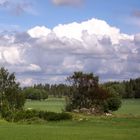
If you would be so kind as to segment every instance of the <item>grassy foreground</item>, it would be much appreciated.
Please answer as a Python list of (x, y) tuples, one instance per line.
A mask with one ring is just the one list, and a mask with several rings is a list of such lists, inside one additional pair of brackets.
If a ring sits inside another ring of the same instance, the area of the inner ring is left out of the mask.
[(3, 140), (113, 140), (139, 140), (140, 138), (140, 119), (138, 118), (99, 118), (98, 117), (85, 121), (75, 121), (55, 122), (50, 122), (43, 125), (25, 125), (8, 123), (3, 121), (0, 122), (0, 139)]
[[(79, 120), (81, 119), (71, 121), (51, 122), (47, 122), (40, 124), (23, 124), (9, 123), (5, 121), (1, 120), (0, 121), (0, 140), (113, 140), (139, 140), (140, 138), (140, 115), (139, 117), (140, 111), (140, 100), (125, 100), (122, 106), (119, 111), (115, 112), (116, 115), (117, 113), (117, 117), (87, 117), (88, 120)], [(59, 112), (64, 107), (65, 101), (62, 99), (49, 99), (48, 101), (40, 102), (27, 102), (26, 104), (26, 108), (34, 108), (42, 110), (46, 110), (55, 111)]]

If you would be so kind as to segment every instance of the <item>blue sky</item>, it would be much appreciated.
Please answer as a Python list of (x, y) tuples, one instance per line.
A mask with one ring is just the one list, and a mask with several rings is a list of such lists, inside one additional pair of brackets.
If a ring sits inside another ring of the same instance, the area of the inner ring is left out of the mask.
[[(20, 0), (10, 0), (15, 4), (15, 8), (14, 6), (10, 8), (2, 8), (2, 6), (1, 5), (0, 13), (1, 27), (8, 27), (10, 28), (11, 26), (15, 27), (19, 27), (20, 30), (24, 30), (28, 29), (37, 25), (44, 25), (50, 28), (52, 28), (57, 25), (60, 24), (68, 23), (76, 21), (76, 22), (80, 22), (84, 20), (87, 20), (91, 18), (96, 18), (101, 19), (107, 21), (110, 25), (115, 26), (121, 29), (122, 32), (128, 33), (130, 34), (139, 32), (140, 30), (138, 27), (137, 23), (133, 22), (133, 20), (138, 20), (140, 17), (136, 17), (132, 14), (136, 11), (140, 9), (140, 1), (138, 0), (116, 0), (118, 1), (112, 0), (105, 1), (103, 0), (85, 0), (81, 3), (83, 4), (75, 5), (61, 5), (63, 6), (52, 4), (54, 3), (50, 0), (28, 0), (24, 1)], [(25, 4), (23, 3), (27, 3), (30, 4), (26, 7), (23, 7), (23, 11), (18, 15), (16, 13), (16, 9), (15, 11), (16, 4)]]
[(140, 0), (64, 0), (0, 0), (0, 66), (3, 66), (16, 73), (17, 79), (23, 85), (31, 85), (35, 83), (47, 83), (45, 82), (55, 83), (64, 82), (67, 77), (75, 71), (93, 72), (101, 77), (101, 81), (116, 80), (126, 80), (130, 78), (135, 78), (140, 76), (140, 57), (139, 59), (140, 51)]

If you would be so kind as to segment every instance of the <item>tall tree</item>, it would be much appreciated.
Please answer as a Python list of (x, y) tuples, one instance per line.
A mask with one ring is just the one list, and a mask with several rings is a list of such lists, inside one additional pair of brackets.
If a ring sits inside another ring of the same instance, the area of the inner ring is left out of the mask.
[(70, 111), (70, 110), (77, 109), (86, 108), (90, 109), (91, 108), (95, 108), (99, 111), (107, 111), (111, 110), (113, 111), (118, 109), (121, 103), (119, 99), (120, 98), (117, 98), (111, 93), (107, 90), (106, 90), (100, 86), (99, 87), (98, 80), (98, 76), (93, 75), (93, 73), (92, 73), (74, 72), (74, 74), (72, 76), (68, 77), (68, 81), (71, 83), (71, 87), (72, 87), (70, 96), (68, 99), (68, 103), (66, 107), (66, 109)]
[(10, 74), (7, 69), (6, 69), (2, 67), (1, 69), (0, 67), (0, 110), (4, 110), (4, 108), (9, 109), (7, 110), (12, 110), (21, 109), (23, 106), (25, 102), (24, 96), (23, 95), (19, 86), (19, 83), (16, 82), (15, 74), (13, 73)]

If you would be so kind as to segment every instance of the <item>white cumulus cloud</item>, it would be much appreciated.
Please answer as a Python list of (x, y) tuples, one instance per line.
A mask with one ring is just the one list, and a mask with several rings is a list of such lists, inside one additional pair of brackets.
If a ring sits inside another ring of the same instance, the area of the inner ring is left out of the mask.
[(34, 38), (38, 38), (46, 36), (52, 31), (44, 26), (40, 27), (41, 26), (37, 26), (35, 27), (34, 28), (27, 31), (30, 36)]
[(11, 71), (15, 71), (19, 80), (25, 85), (43, 82), (43, 83), (48, 82), (55, 83), (64, 81), (64, 79), (75, 71), (92, 72), (100, 76), (102, 81), (110, 79), (117, 79), (115, 80), (127, 79), (139, 76), (140, 70), (140, 34), (130, 35), (123, 33), (116, 27), (112, 27), (106, 22), (102, 20), (96, 19), (91, 19), (80, 23), (76, 22), (57, 26), (52, 29), (50, 29), (44, 26), (37, 26), (30, 29), (24, 33), (15, 33), (11, 35), (9, 34), (0, 36), (0, 65), (5, 66)]

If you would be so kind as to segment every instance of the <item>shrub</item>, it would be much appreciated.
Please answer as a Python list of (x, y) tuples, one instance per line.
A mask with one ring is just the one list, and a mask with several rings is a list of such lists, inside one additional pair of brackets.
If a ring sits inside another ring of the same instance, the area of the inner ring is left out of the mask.
[(2, 115), (3, 118), (10, 122), (14, 122), (12, 121), (16, 122), (21, 121), (31, 122), (29, 121), (33, 122), (35, 119), (35, 121), (38, 120), (42, 120), (40, 119), (47, 121), (56, 121), (65, 120), (72, 119), (72, 118), (71, 114), (63, 112), (61, 113), (49, 112), (45, 111), (29, 110), (19, 110), (14, 112), (12, 111), (5, 111)]
[(39, 115), (38, 111), (34, 110), (21, 110), (19, 111), (14, 113), (14, 121), (16, 122), (22, 120), (32, 119), (33, 118), (38, 117), (38, 113)]
[(118, 109), (121, 105), (121, 101), (119, 97), (111, 97), (113, 98), (109, 98), (107, 101), (108, 106), (108, 110), (113, 111), (119, 110)]
[(72, 118), (72, 116), (68, 113), (62, 112), (62, 113), (48, 112), (44, 111), (40, 111), (39, 113), (39, 117), (45, 120), (50, 121), (54, 121), (67, 120)]
[(108, 102), (106, 101), (104, 101), (102, 105), (102, 111), (105, 112), (109, 112)]
[(73, 109), (74, 108), (70, 102), (67, 102), (65, 108), (66, 111), (71, 112)]
[(59, 115), (61, 116), (61, 120), (67, 120), (72, 119), (72, 115), (68, 113), (63, 112)]
[(12, 111), (8, 110), (1, 112), (1, 117), (5, 119), (7, 121), (12, 121), (13, 119), (14, 113)]

